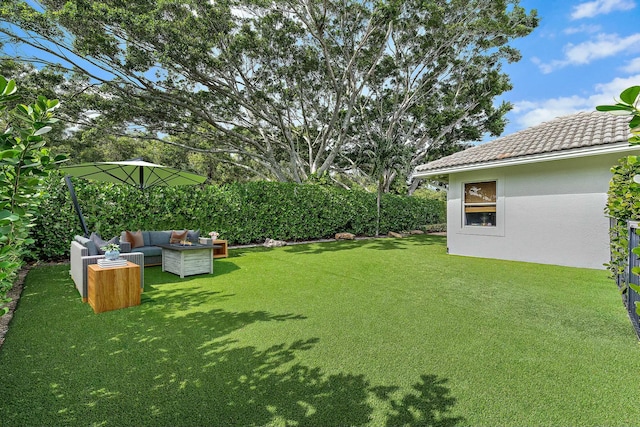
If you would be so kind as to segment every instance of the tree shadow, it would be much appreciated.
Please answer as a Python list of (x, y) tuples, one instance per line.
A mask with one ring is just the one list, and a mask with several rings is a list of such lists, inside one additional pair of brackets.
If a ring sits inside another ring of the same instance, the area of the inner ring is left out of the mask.
[[(195, 314), (154, 328), (147, 322), (125, 323), (121, 331), (105, 333), (86, 343), (80, 354), (49, 372), (25, 370), (20, 377), (42, 393), (53, 393), (57, 398), (35, 406), (24, 401), (23, 412), (36, 411), (38, 424), (50, 425), (164, 425), (187, 426), (212, 425), (238, 426), (277, 425), (322, 426), (365, 425), (371, 421), (376, 410), (369, 401), (375, 395), (384, 406), (391, 408), (385, 425), (421, 425), (456, 426), (463, 418), (446, 416), (456, 403), (441, 380), (432, 375), (415, 387), (419, 394), (409, 394), (397, 400), (380, 395), (363, 374), (326, 374), (322, 369), (297, 362), (297, 354), (311, 349), (320, 342), (315, 338), (284, 343), (261, 349), (251, 346), (239, 346), (237, 341), (224, 335), (258, 321), (290, 320), (283, 316), (272, 316), (266, 313), (231, 313), (218, 310), (212, 312)], [(24, 421), (18, 410), (5, 421), (18, 425)], [(25, 388), (9, 383), (8, 390), (24, 397)], [(143, 367), (132, 360), (145, 360)], [(107, 346), (99, 345), (96, 341), (109, 342)], [(12, 398), (0, 393), (3, 400)]]
[(364, 246), (369, 249), (380, 250), (395, 250), (399, 249), (403, 250), (407, 249), (408, 246), (406, 241), (399, 239), (377, 239)]
[(356, 249), (364, 246), (364, 240), (341, 240), (331, 242), (317, 243), (299, 244), (285, 247), (284, 251), (289, 253), (298, 254), (317, 254), (327, 252), (335, 252)]
[(408, 248), (409, 244), (417, 243), (427, 245), (445, 245), (447, 240), (440, 236), (426, 235), (414, 235), (401, 238), (388, 238), (384, 237), (358, 240), (350, 240), (330, 242), (303, 244), (285, 247), (285, 251), (290, 253), (299, 254), (318, 254), (326, 252), (335, 252), (362, 248), (376, 250), (403, 250)]
[[(382, 236), (377, 238), (369, 238), (350, 240), (336, 240), (289, 244), (282, 249), (286, 252), (300, 254), (309, 254), (350, 250), (364, 247), (376, 250), (406, 249), (408, 242), (415, 242), (420, 244), (433, 245), (446, 245), (446, 237), (430, 234), (424, 234), (422, 235), (413, 235), (407, 236), (401, 239)], [(268, 248), (261, 246), (233, 248), (229, 251), (229, 258), (242, 257), (247, 253), (264, 252), (270, 252), (277, 248)]]
[(399, 400), (390, 399), (390, 391), (395, 391), (388, 388), (378, 388), (374, 390), (378, 395), (390, 402), (392, 410), (385, 426), (427, 426), (452, 427), (464, 422), (463, 417), (449, 415), (456, 402), (455, 398), (451, 396), (450, 389), (446, 387), (447, 379), (431, 375), (422, 374), (419, 382), (413, 385), (414, 393), (408, 393)]
[(141, 294), (141, 304), (143, 311), (150, 306), (154, 307), (160, 303), (165, 307), (165, 311), (168, 315), (172, 312), (178, 312), (193, 309), (202, 305), (204, 301), (209, 301), (215, 297), (221, 302), (233, 296), (230, 294), (224, 294), (220, 291), (210, 290), (204, 290), (200, 288), (188, 289), (179, 289), (171, 290), (155, 288), (151, 286)]

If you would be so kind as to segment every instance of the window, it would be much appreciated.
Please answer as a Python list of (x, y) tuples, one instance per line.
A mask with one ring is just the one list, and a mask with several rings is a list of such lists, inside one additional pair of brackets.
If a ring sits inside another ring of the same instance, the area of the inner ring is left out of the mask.
[(497, 202), (496, 181), (488, 181), (486, 182), (468, 183), (464, 184), (464, 226), (473, 226), (496, 227), (496, 210)]

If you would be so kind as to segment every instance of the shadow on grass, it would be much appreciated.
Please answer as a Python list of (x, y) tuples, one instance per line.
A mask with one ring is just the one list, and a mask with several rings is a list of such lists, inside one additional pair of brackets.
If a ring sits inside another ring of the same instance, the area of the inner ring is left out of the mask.
[(458, 425), (465, 420), (461, 417), (451, 417), (446, 415), (455, 404), (456, 399), (450, 395), (450, 389), (446, 387), (447, 379), (439, 378), (435, 375), (421, 375), (420, 381), (412, 386), (415, 393), (407, 394), (398, 401), (389, 398), (389, 393), (397, 390), (386, 387), (377, 387), (373, 389), (380, 399), (390, 401), (392, 409), (386, 423), (387, 426), (431, 426), (450, 427)]
[(251, 247), (243, 247), (233, 248), (229, 249), (228, 254), (228, 259), (230, 259), (243, 256), (247, 253), (266, 252), (273, 250), (272, 248), (268, 248), (261, 246), (255, 246)]
[[(327, 374), (320, 366), (308, 366), (300, 362), (299, 355), (322, 344), (319, 339), (310, 337), (263, 347), (244, 344), (231, 334), (260, 323), (304, 321), (305, 317), (296, 313), (277, 314), (260, 311), (232, 312), (210, 306), (226, 296), (196, 289), (162, 293), (162, 304), (151, 301), (139, 307), (94, 315), (87, 305), (67, 298), (75, 290), (70, 283), (51, 282), (37, 272), (29, 277), (26, 286), (27, 293), (16, 316), (15, 329), (0, 353), (0, 366), (4, 366), (3, 386), (0, 390), (0, 425), (170, 425), (175, 426), (198, 425), (289, 425), (312, 426), (363, 425), (382, 419), (382, 425), (413, 425), (455, 426), (465, 420), (450, 415), (456, 402), (443, 378), (425, 374), (406, 392), (396, 386), (374, 387), (364, 375), (347, 373)], [(53, 322), (37, 324), (52, 315), (45, 309), (57, 300), (58, 315)], [(207, 311), (197, 311), (205, 298), (209, 303)]]
[(155, 289), (154, 285), (159, 284), (168, 284), (186, 282), (202, 276), (208, 276), (214, 279), (220, 276), (231, 273), (240, 269), (236, 264), (228, 260), (221, 261), (217, 260), (214, 263), (213, 274), (204, 274), (189, 276), (182, 278), (175, 274), (167, 272), (163, 272), (161, 266), (145, 267), (145, 291), (151, 289)]
[[(354, 240), (343, 240), (324, 242), (298, 243), (288, 245), (283, 248), (286, 252), (300, 254), (309, 254), (350, 250), (364, 247), (369, 249), (380, 250), (406, 249), (409, 243), (413, 243), (429, 245), (446, 245), (446, 237), (435, 235), (424, 234), (426, 235), (413, 235), (400, 239), (383, 237)], [(280, 248), (267, 248), (260, 246), (253, 247), (233, 248), (229, 250), (229, 258), (240, 257), (244, 256), (246, 253), (269, 252)]]
[(421, 235), (409, 236), (401, 239), (393, 238), (375, 238), (363, 240), (345, 240), (323, 243), (313, 243), (288, 246), (284, 249), (286, 252), (298, 254), (317, 254), (327, 252), (335, 252), (360, 248), (376, 250), (390, 250), (407, 249), (410, 244), (443, 245), (446, 241), (441, 236)]

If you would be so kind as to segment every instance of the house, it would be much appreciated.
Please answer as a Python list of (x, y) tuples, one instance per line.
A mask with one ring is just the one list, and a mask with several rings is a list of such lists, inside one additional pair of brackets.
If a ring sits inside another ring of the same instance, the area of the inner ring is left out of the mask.
[(447, 216), (447, 246), (450, 254), (600, 269), (609, 261), (609, 221), (604, 212), (612, 167), (622, 158), (639, 149), (628, 144), (630, 116), (620, 116), (599, 112), (584, 112), (558, 118), (417, 167), (412, 177), (448, 181)]

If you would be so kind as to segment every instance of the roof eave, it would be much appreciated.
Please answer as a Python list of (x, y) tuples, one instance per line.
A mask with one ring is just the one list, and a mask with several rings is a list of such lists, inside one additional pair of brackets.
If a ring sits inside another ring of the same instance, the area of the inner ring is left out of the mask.
[(491, 161), (478, 163), (459, 165), (424, 171), (416, 171), (412, 174), (412, 178), (425, 178), (439, 176), (443, 176), (455, 173), (519, 165), (558, 160), (597, 155), (635, 151), (640, 149), (638, 146), (632, 146), (627, 142), (622, 142), (611, 144), (547, 153)]

